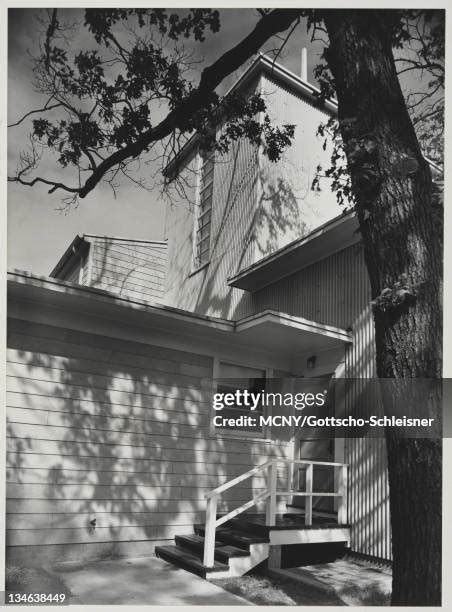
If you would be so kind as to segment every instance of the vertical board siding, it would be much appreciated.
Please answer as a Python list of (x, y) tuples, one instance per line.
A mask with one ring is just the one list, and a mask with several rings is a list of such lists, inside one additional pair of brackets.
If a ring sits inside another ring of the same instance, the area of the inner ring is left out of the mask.
[(250, 265), (254, 259), (254, 238), (258, 180), (258, 148), (246, 139), (241, 139), (231, 146), (231, 150), (223, 156), (217, 154), (215, 161), (210, 252), (210, 263), (196, 271), (193, 267), (193, 234), (196, 216), (196, 181), (197, 165), (196, 156), (191, 160), (184, 179), (191, 182), (191, 189), (187, 188), (188, 201), (175, 201), (168, 212), (167, 231), (169, 248), (167, 287), (165, 303), (201, 314), (234, 319), (238, 303), (245, 302), (251, 306), (254, 296), (241, 290), (230, 287), (227, 283), (227, 278), (235, 274), (237, 270)]
[[(349, 498), (350, 502), (352, 538), (354, 551), (388, 560), (392, 560), (390, 519), (389, 510), (389, 488), (387, 468), (387, 459), (385, 439), (381, 437), (373, 437), (369, 436), (360, 438), (349, 438), (346, 442), (346, 460), (350, 466)], [(365, 382), (376, 377), (374, 325), (370, 301), (370, 285), (361, 254), (361, 264), (354, 269), (353, 277), (357, 308), (352, 326), (353, 344), (347, 349), (345, 376), (352, 379), (358, 379), (355, 385), (354, 396), (350, 396), (346, 412), (368, 416), (380, 407), (365, 400), (365, 390), (374, 388)]]
[(328, 120), (329, 115), (311, 101), (303, 98), (267, 75), (262, 77), (261, 92), (266, 102), (267, 112), (275, 125), (290, 124), (295, 125), (295, 133), (291, 146), (286, 149), (277, 163), (272, 162), (261, 151), (260, 160), (260, 190), (258, 206), (258, 214), (255, 231), (255, 261), (272, 253), (294, 240), (298, 239), (325, 222), (340, 214), (341, 210), (333, 193), (328, 179), (323, 179), (321, 191), (313, 191), (311, 187), (318, 165), (327, 168), (331, 155), (331, 145), (327, 142), (327, 149), (323, 148), (324, 138), (317, 135), (317, 128)]
[(69, 281), (67, 282), (78, 283), (79, 281), (79, 276), (80, 272), (81, 264), (79, 261), (77, 264), (73, 266), (69, 272), (66, 275), (64, 280)]
[[(353, 343), (346, 349), (344, 377), (363, 380), (362, 386), (356, 383), (347, 397), (345, 409), (348, 413), (363, 415), (369, 408), (359, 399), (365, 380), (376, 376), (373, 316), (370, 305), (370, 288), (361, 244), (355, 244), (259, 291), (254, 294), (254, 312), (273, 309), (329, 325), (352, 329)], [(352, 548), (357, 552), (391, 560), (391, 545), (386, 448), (384, 438), (347, 438), (345, 446), (345, 461), (350, 464), (349, 491), (349, 509), (352, 528)], [(237, 313), (239, 318), (252, 313), (247, 303)]]
[(83, 263), (83, 267), (81, 279), (81, 284), (84, 285), (88, 285), (89, 283), (89, 269), (90, 265), (89, 256), (90, 258), (89, 250), (90, 246), (89, 244), (88, 250), (84, 257)]
[[(210, 435), (212, 358), (193, 353), (70, 330), (10, 318), (8, 328), (7, 374), (7, 501), (6, 532), (9, 560), (24, 554), (36, 563), (50, 555), (51, 559), (87, 558), (110, 554), (126, 554), (124, 542), (129, 542), (129, 550), (140, 550), (140, 554), (151, 554), (155, 545), (172, 539), (176, 533), (192, 533), (193, 524), (204, 520), (205, 493), (273, 456), (288, 456), (288, 444), (268, 442), (264, 440), (246, 441)], [(220, 505), (220, 511), (228, 511), (248, 500), (265, 486), (262, 476), (258, 476), (225, 494)], [(94, 517), (97, 524), (94, 530), (89, 523)]]
[(212, 215), (211, 255), (209, 264), (198, 271), (193, 271), (193, 232), (195, 221), (197, 160), (193, 155), (183, 173), (185, 198), (174, 200), (167, 217), (168, 257), (168, 277), (165, 303), (203, 314), (236, 320), (248, 313), (257, 312), (254, 295), (228, 285), (227, 279), (291, 241), (304, 235), (318, 225), (340, 213), (336, 201), (327, 184), (319, 194), (310, 189), (317, 165), (328, 163), (330, 152), (322, 149), (322, 140), (316, 134), (317, 126), (326, 120), (326, 114), (312, 104), (274, 83), (267, 77), (260, 77), (250, 87), (250, 91), (262, 90), (266, 100), (267, 110), (277, 125), (293, 122), (296, 126), (296, 136), (293, 143), (277, 163), (270, 162), (259, 148), (242, 139), (232, 145), (230, 151), (223, 157), (216, 155)]
[(73, 264), (69, 269), (65, 270), (63, 275), (61, 277), (62, 280), (73, 283), (79, 283), (79, 279), (80, 271), (82, 263), (82, 259), (79, 257)]
[[(169, 246), (169, 280), (166, 297), (169, 304), (197, 312), (236, 320), (267, 309), (272, 309), (318, 322), (353, 330), (353, 345), (346, 350), (344, 376), (365, 379), (375, 376), (373, 319), (369, 305), (370, 290), (361, 246), (354, 245), (254, 293), (228, 287), (227, 278), (340, 213), (334, 194), (324, 180), (321, 193), (313, 193), (310, 188), (318, 164), (325, 166), (329, 164), (330, 150), (321, 148), (323, 141), (316, 134), (318, 125), (328, 119), (324, 113), (265, 75), (257, 85), (266, 97), (268, 112), (276, 124), (291, 123), (296, 125), (294, 142), (277, 164), (270, 163), (259, 150), (254, 149), (245, 141), (237, 143), (225, 164), (216, 164), (214, 185), (212, 254), (210, 265), (191, 275), (193, 214), (182, 206), (173, 206), (169, 216), (168, 232)], [(385, 440), (364, 438), (346, 440), (346, 461), (350, 463), (350, 510), (352, 522), (352, 546), (356, 551), (388, 559), (391, 555)], [(365, 406), (360, 405), (360, 393), (357, 387), (349, 396), (348, 411), (365, 410)], [(196, 200), (195, 189), (191, 196)]]
[(106, 290), (132, 299), (148, 301), (161, 301), (165, 288), (165, 279), (167, 260), (167, 244), (139, 241), (97, 237), (92, 239), (89, 256), (90, 276), (89, 284), (94, 287)]

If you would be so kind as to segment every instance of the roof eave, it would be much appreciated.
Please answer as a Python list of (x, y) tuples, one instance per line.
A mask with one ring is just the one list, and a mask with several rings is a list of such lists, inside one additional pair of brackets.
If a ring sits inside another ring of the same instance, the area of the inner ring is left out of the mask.
[(228, 285), (247, 291), (257, 291), (282, 279), (361, 240), (361, 236), (358, 232), (358, 224), (355, 212), (349, 211), (334, 218), (316, 228), (307, 235), (288, 244), (269, 255), (261, 259), (227, 279)]
[(82, 245), (88, 245), (89, 243), (84, 236), (80, 237), (81, 236), (77, 235), (70, 244), (48, 276), (55, 278), (68, 263), (73, 256), (77, 253)]
[(55, 279), (34, 276), (28, 273), (16, 271), (8, 274), (8, 316), (13, 318), (29, 316), (31, 320), (44, 321), (51, 317), (52, 324), (86, 330), (90, 319), (96, 322), (96, 333), (100, 333), (99, 328), (100, 321), (121, 338), (131, 331), (135, 338), (144, 341), (144, 336), (135, 330), (144, 329), (150, 340), (154, 332), (178, 338), (190, 342), (199, 349), (202, 344), (217, 355), (220, 344), (234, 351), (252, 350), (261, 356), (266, 352), (274, 358), (275, 354), (286, 361), (303, 346), (309, 351), (315, 351), (334, 349), (351, 342), (352, 338), (349, 331), (270, 309), (234, 321), (191, 312), (156, 303), (145, 302), (119, 296), (110, 292)]
[[(332, 99), (328, 99), (321, 103), (319, 101), (320, 90), (294, 73), (288, 70), (278, 63), (272, 60), (263, 54), (259, 54), (250, 66), (229, 89), (224, 97), (226, 97), (241, 88), (245, 88), (260, 72), (264, 72), (280, 79), (286, 84), (296, 89), (301, 95), (317, 102), (321, 108), (333, 114), (337, 114), (337, 102)], [(163, 170), (163, 175), (169, 178), (173, 178), (182, 166), (187, 157), (191, 154), (199, 139), (198, 134), (194, 133), (190, 138), (183, 146), (181, 150), (172, 158)]]

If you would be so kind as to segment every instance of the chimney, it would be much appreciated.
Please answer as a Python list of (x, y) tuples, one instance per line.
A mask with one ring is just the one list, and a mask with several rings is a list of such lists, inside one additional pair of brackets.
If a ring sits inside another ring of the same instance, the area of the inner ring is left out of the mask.
[(306, 47), (303, 47), (301, 53), (301, 79), (306, 82), (308, 81), (307, 70), (307, 51)]

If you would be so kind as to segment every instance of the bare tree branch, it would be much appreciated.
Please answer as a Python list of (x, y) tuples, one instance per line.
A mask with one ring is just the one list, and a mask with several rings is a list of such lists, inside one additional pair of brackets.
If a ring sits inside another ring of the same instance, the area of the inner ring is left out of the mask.
[(204, 69), (201, 76), (198, 88), (163, 120), (154, 128), (145, 133), (135, 142), (117, 151), (99, 165), (81, 188), (79, 193), (81, 198), (86, 197), (98, 183), (109, 169), (127, 159), (136, 157), (148, 147), (151, 143), (169, 136), (173, 131), (184, 123), (187, 117), (205, 104), (210, 93), (221, 83), (224, 78), (239, 68), (242, 64), (259, 50), (262, 45), (274, 34), (285, 30), (300, 14), (300, 10), (285, 10), (275, 9), (263, 17), (250, 34), (232, 49), (224, 54), (210, 66)]
[(51, 186), (48, 192), (50, 194), (54, 193), (56, 190), (61, 189), (68, 192), (75, 193), (79, 193), (79, 188), (72, 188), (62, 183), (46, 179), (40, 177), (36, 177), (29, 181), (25, 180), (19, 176), (14, 177), (8, 177), (8, 182), (17, 182), (23, 185), (32, 187), (37, 183), (42, 183)]
[(279, 48), (273, 60), (273, 67), (284, 48), (291, 36), (296, 27), (299, 25), (300, 21), (300, 16), (299, 16), (283, 41), (282, 45)]
[(49, 106), (48, 104), (50, 100), (44, 105), (44, 107), (30, 111), (21, 117), (17, 122), (7, 125), (8, 128), (13, 127), (20, 125), (23, 121), (31, 115), (34, 114), (51, 110), (62, 106), (62, 104), (61, 103), (57, 103)]
[[(260, 12), (261, 18), (251, 32), (239, 43), (202, 71), (198, 86), (188, 91), (178, 104), (170, 106), (171, 110), (161, 122), (145, 130), (134, 139), (109, 154), (96, 165), (92, 154), (87, 148), (81, 149), (90, 162), (91, 174), (79, 188), (70, 187), (59, 182), (47, 181), (47, 179), (25, 180), (23, 171), (8, 179), (29, 186), (38, 182), (49, 184), (56, 189), (62, 189), (72, 193), (77, 192), (80, 198), (86, 197), (109, 172), (136, 158), (143, 152), (148, 152), (151, 145), (174, 135), (178, 131), (190, 134), (190, 121), (198, 112), (208, 107), (217, 86), (229, 75), (239, 68), (260, 49), (263, 44), (274, 35), (284, 31), (304, 12), (300, 9), (274, 9)], [(50, 60), (51, 42), (58, 28), (57, 12), (53, 10), (45, 41), (44, 68), (38, 76), (41, 80), (40, 84), (43, 91), (48, 91), (69, 113), (73, 113), (81, 122), (85, 112), (74, 107), (64, 95), (64, 91), (58, 90), (58, 76), (52, 69)], [(170, 151), (174, 156), (179, 148), (179, 137), (170, 141)], [(124, 63), (127, 58), (123, 48), (118, 48), (117, 40), (109, 39), (120, 54)], [(109, 135), (105, 133), (107, 140)], [(130, 110), (135, 112), (136, 108)]]

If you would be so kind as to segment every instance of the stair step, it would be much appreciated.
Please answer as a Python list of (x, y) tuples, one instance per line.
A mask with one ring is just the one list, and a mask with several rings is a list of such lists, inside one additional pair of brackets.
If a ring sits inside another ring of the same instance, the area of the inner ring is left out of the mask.
[(232, 519), (225, 524), (225, 526), (239, 531), (243, 531), (248, 534), (251, 534), (266, 537), (268, 537), (269, 527), (264, 524), (260, 524), (251, 518), (246, 518), (245, 516), (237, 518)]
[[(216, 542), (214, 552), (215, 559), (220, 562), (227, 564), (230, 558), (237, 557), (244, 557), (249, 556), (249, 552), (240, 548), (219, 542)], [(184, 535), (180, 536), (176, 535), (175, 540), (176, 544), (181, 547), (189, 550), (200, 558), (202, 558), (204, 550), (204, 537), (197, 535)]]
[[(232, 545), (245, 550), (249, 550), (250, 545), (269, 542), (268, 536), (264, 536), (253, 533), (249, 534), (240, 530), (228, 528), (221, 528), (216, 530), (216, 541), (219, 541), (223, 543)], [(198, 535), (205, 536), (205, 526), (201, 524), (194, 526), (195, 533)]]
[[(337, 511), (327, 511), (319, 510), (315, 508), (313, 508), (313, 516), (323, 517), (330, 518), (334, 519), (337, 518)], [(299, 511), (296, 513), (300, 513), (304, 515), (305, 512), (304, 507), (301, 507), (297, 505), (288, 503), (285, 507), (289, 508)]]
[(229, 566), (215, 561), (212, 567), (205, 567), (198, 556), (187, 550), (178, 546), (158, 546), (154, 548), (156, 556), (177, 566), (190, 572), (205, 578), (208, 573), (214, 572), (229, 571)]

